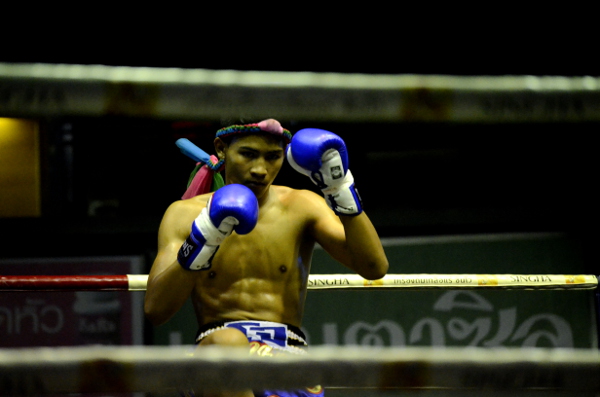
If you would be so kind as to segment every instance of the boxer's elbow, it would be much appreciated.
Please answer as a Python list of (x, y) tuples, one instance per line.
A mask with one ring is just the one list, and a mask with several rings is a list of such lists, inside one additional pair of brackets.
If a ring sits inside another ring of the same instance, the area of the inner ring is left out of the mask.
[(161, 325), (168, 321), (172, 314), (167, 311), (158, 304), (155, 300), (151, 299), (146, 296), (144, 303), (144, 311), (145, 317), (149, 320), (152, 325), (156, 326)]
[(387, 273), (389, 269), (389, 263), (387, 258), (383, 258), (376, 261), (370, 262), (366, 264), (363, 264), (357, 272), (359, 275), (368, 280), (377, 280), (383, 278)]

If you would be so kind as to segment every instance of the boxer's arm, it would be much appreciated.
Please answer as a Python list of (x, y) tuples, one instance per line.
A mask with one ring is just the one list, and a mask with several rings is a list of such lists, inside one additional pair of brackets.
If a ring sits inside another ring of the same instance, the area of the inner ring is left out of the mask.
[(211, 267), (212, 258), (220, 245), (234, 230), (239, 234), (249, 234), (256, 224), (258, 216), (258, 202), (253, 192), (244, 185), (230, 184), (219, 189), (204, 202), (196, 200), (182, 200), (171, 205), (166, 212), (159, 229), (158, 253), (149, 275), (145, 303), (145, 314), (154, 325), (163, 323), (179, 310), (194, 289), (199, 273)]
[(161, 222), (158, 234), (158, 252), (149, 274), (145, 297), (144, 308), (145, 314), (152, 324), (159, 325), (169, 320), (183, 305), (190, 296), (194, 288), (199, 272), (192, 272), (184, 269), (177, 261), (177, 254), (189, 234), (189, 225), (194, 219), (199, 211), (198, 207), (190, 205), (190, 202), (179, 201), (171, 205), (167, 210)]
[(341, 223), (343, 224), (345, 233), (345, 250), (350, 253), (350, 260), (349, 267), (365, 278), (374, 280), (382, 278), (387, 272), (389, 268), (388, 260), (376, 230), (364, 210), (362, 213), (354, 217), (348, 216), (340, 216)]
[(345, 143), (341, 137), (327, 130), (309, 128), (298, 131), (293, 137), (286, 150), (286, 156), (291, 166), (297, 171), (308, 176), (322, 191), (327, 205), (320, 204), (315, 200), (306, 211), (315, 211), (312, 220), (314, 237), (334, 258), (367, 279), (377, 279), (383, 277), (388, 269), (388, 261), (375, 228), (363, 210), (362, 203), (349, 168), (348, 154)]
[(306, 196), (302, 201), (307, 207), (303, 210), (311, 214), (311, 231), (314, 238), (332, 257), (350, 269), (367, 279), (380, 279), (387, 273), (389, 266), (388, 260), (376, 230), (365, 212), (352, 216), (338, 216), (324, 203), (322, 198), (312, 192), (308, 193), (304, 192)]

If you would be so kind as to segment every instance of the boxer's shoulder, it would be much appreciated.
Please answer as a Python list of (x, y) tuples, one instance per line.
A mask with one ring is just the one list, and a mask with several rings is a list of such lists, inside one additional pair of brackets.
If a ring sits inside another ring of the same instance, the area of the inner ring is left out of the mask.
[(278, 200), (284, 205), (293, 208), (300, 206), (312, 206), (320, 204), (323, 201), (321, 196), (311, 190), (305, 189), (297, 189), (286, 186), (272, 185), (273, 190), (275, 193)]

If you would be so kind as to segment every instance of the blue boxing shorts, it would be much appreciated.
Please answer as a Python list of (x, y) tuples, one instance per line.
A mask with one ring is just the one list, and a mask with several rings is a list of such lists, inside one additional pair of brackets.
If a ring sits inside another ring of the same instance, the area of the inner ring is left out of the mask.
[[(200, 343), (205, 337), (220, 329), (229, 328), (234, 328), (239, 330), (245, 334), (250, 344), (251, 354), (256, 354), (262, 356), (273, 356), (277, 354), (287, 353), (298, 354), (306, 354), (308, 346), (304, 334), (299, 328), (292, 325), (265, 321), (252, 321), (244, 320), (242, 321), (226, 321), (210, 323), (203, 326), (199, 329), (196, 339), (196, 343)], [(277, 390), (272, 390), (254, 391), (255, 397), (324, 397), (324, 390), (320, 385), (316, 387), (285, 391)]]

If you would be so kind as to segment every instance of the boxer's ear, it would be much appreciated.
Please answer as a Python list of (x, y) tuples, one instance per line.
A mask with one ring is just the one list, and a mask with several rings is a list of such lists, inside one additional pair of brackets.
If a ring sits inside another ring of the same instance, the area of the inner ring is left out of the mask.
[(227, 148), (227, 144), (220, 138), (215, 138), (214, 143), (215, 150), (219, 159), (224, 159), (225, 157), (225, 153)]

